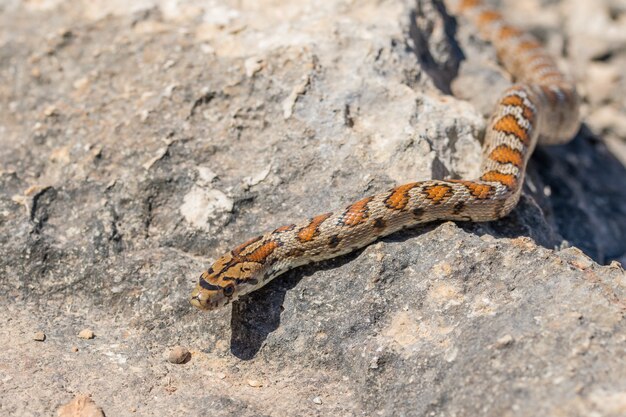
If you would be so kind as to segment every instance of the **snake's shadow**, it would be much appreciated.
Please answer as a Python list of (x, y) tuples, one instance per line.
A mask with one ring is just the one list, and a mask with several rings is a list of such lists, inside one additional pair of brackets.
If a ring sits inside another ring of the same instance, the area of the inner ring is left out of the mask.
[(262, 347), (268, 335), (279, 327), (281, 314), (284, 310), (283, 303), (287, 292), (295, 287), (303, 278), (321, 270), (334, 269), (357, 258), (364, 248), (337, 258), (300, 267), (287, 272), (260, 289), (245, 296), (232, 304), (230, 349), (232, 354), (241, 360), (249, 360), (255, 357)]
[(548, 192), (541, 189), (534, 191), (532, 196), (541, 209), (543, 217), (558, 233), (558, 244), (564, 241), (579, 248), (598, 263), (605, 264), (615, 259), (623, 259), (626, 254), (626, 178), (626, 168), (601, 139), (597, 137), (583, 124), (579, 134), (571, 141), (561, 146), (539, 147), (534, 153), (529, 164), (528, 177), (531, 182), (535, 177), (541, 180), (536, 182)]
[[(295, 288), (302, 279), (318, 271), (334, 269), (356, 260), (366, 248), (361, 248), (351, 253), (335, 258), (296, 268), (282, 275), (265, 286), (243, 297), (232, 304), (230, 349), (232, 354), (241, 360), (249, 360), (254, 358), (261, 349), (268, 335), (279, 327), (281, 315), (284, 310), (283, 303), (287, 292)], [(406, 229), (381, 239), (381, 241), (404, 241), (423, 233), (434, 230), (441, 222), (433, 222)]]

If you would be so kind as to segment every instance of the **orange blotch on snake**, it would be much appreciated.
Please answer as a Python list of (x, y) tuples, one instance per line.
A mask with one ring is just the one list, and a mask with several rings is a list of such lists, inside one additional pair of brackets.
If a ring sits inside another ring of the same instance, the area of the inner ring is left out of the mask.
[(532, 124), (534, 120), (535, 113), (530, 107), (526, 105), (521, 97), (517, 95), (510, 95), (505, 97), (500, 101), (500, 105), (517, 107), (522, 109), (522, 116)]
[(499, 145), (489, 154), (489, 158), (492, 160), (502, 164), (506, 164), (509, 163), (521, 169), (523, 164), (523, 156), (521, 152), (506, 145)]
[(342, 223), (348, 226), (355, 226), (367, 220), (369, 216), (369, 211), (367, 205), (372, 199), (372, 197), (367, 197), (347, 207), (345, 212), (342, 217)]
[(499, 36), (501, 39), (505, 39), (513, 37), (518, 37), (522, 35), (523, 33), (518, 29), (512, 26), (506, 25), (505, 25), (500, 28), (499, 32)]
[[(523, 98), (516, 94), (506, 95), (500, 102), (500, 105), (518, 107), (522, 109), (522, 116), (531, 123), (533, 123), (535, 114), (533, 110), (528, 106), (524, 102)], [(516, 91), (512, 91), (513, 93)]]
[(278, 228), (273, 231), (273, 233), (281, 233), (292, 230), (297, 226), (294, 224), (288, 224), (290, 225), (285, 225)]
[(462, 0), (459, 6), (459, 11), (463, 11), (472, 8), (479, 6), (482, 2), (479, 0)]
[(424, 193), (427, 198), (436, 204), (441, 203), (449, 198), (453, 195), (453, 191), (451, 187), (446, 185), (439, 184), (430, 186), (424, 188)]
[(488, 199), (491, 195), (493, 191), (493, 187), (489, 185), (475, 182), (466, 180), (448, 180), (451, 182), (459, 183), (465, 186), (469, 191), (475, 199)]
[(409, 201), (409, 191), (414, 188), (419, 184), (414, 182), (399, 186), (393, 189), (391, 194), (385, 200), (385, 204), (388, 208), (396, 210), (403, 210), (407, 205)]
[(504, 185), (511, 190), (515, 188), (517, 183), (517, 179), (514, 175), (510, 174), (505, 174), (498, 171), (490, 171), (485, 173), (481, 176), (481, 180), (488, 182), (498, 182)]
[(261, 263), (265, 262), (266, 258), (274, 252), (274, 250), (280, 246), (278, 242), (272, 241), (267, 241), (250, 253), (245, 256), (246, 261), (253, 262)]
[(520, 52), (524, 52), (532, 50), (541, 48), (541, 44), (539, 42), (532, 40), (528, 41), (521, 42), (518, 46), (517, 44), (517, 50)]
[(488, 10), (481, 13), (478, 19), (479, 25), (483, 25), (488, 24), (496, 20), (500, 20), (502, 19), (502, 15), (496, 11)]
[(501, 100), (500, 104), (503, 105), (508, 105), (517, 107), (521, 107), (524, 106), (524, 102), (522, 97), (521, 97), (517, 95), (513, 94), (505, 97)]
[(529, 138), (528, 133), (522, 126), (520, 126), (516, 118), (512, 115), (505, 115), (499, 119), (493, 124), (492, 128), (496, 131), (501, 132), (506, 134), (510, 134), (514, 136), (521, 141), (524, 145), (529, 146), (530, 142)]
[(235, 256), (239, 256), (247, 247), (262, 239), (263, 236), (258, 236), (256, 237), (251, 239), (233, 249), (232, 252)]
[(298, 232), (297, 237), (300, 241), (304, 242), (308, 242), (314, 239), (319, 233), (319, 226), (327, 219), (333, 214), (331, 213), (326, 213), (317, 216), (311, 219), (310, 223)]

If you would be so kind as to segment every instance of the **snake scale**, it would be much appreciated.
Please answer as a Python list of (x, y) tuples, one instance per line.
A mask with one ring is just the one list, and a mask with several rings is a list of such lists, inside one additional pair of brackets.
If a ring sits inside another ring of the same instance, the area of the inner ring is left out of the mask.
[(501, 62), (518, 83), (504, 92), (497, 104), (485, 134), (479, 178), (472, 180), (432, 180), (408, 183), (379, 194), (364, 198), (339, 211), (324, 213), (299, 223), (285, 225), (241, 244), (216, 260), (208, 270), (202, 273), (191, 297), (191, 304), (203, 310), (215, 309), (261, 287), (277, 276), (297, 266), (346, 254), (406, 227), (436, 220), (448, 220), (481, 222), (495, 220), (508, 214), (519, 201), (527, 162), (537, 143), (548, 144), (564, 143), (573, 137), (579, 129), (579, 99), (573, 82), (559, 70), (555, 61), (532, 36), (505, 22), (500, 13), (483, 5), (480, 0), (460, 0), (454, 11), (473, 23), (482, 37), (494, 45)]

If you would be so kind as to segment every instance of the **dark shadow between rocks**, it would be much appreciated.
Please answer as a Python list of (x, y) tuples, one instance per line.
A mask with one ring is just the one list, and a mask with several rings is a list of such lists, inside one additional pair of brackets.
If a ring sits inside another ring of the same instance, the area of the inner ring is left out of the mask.
[[(410, 23), (409, 34), (413, 44), (412, 49), (416, 56), (420, 67), (431, 79), (436, 87), (444, 93), (452, 95), (451, 82), (457, 76), (461, 60), (465, 59), (463, 52), (455, 38), (456, 28), (456, 20), (448, 14), (442, 1), (436, 0), (429, 2), (417, 0), (415, 9), (411, 10), (409, 18)], [(435, 28), (433, 23), (442, 19), (448, 47), (443, 53), (433, 54), (433, 50), (441, 49), (429, 45)]]
[(584, 123), (579, 134), (570, 142), (561, 146), (539, 147), (531, 158), (532, 167), (547, 188), (547, 193), (540, 190), (538, 202), (548, 220), (568, 243), (581, 249), (589, 256), (599, 263), (606, 263), (626, 255), (626, 175), (626, 167), (612, 154), (603, 141), (593, 135)]
[(583, 125), (578, 135), (571, 141), (563, 145), (546, 147), (538, 146), (530, 160), (523, 194), (516, 208), (506, 217), (489, 223), (459, 223), (466, 231), (480, 235), (488, 234), (497, 238), (514, 238), (524, 236), (532, 238), (536, 243), (549, 249), (570, 246), (576, 246), (596, 262), (604, 264), (623, 257), (626, 251), (626, 168), (610, 151), (602, 141), (598, 139)]

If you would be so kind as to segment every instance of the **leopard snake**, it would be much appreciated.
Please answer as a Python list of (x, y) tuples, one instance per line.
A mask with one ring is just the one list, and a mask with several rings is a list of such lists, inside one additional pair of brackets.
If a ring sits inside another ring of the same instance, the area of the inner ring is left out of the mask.
[(573, 81), (559, 70), (553, 57), (547, 54), (535, 38), (504, 21), (501, 14), (483, 5), (480, 0), (459, 0), (454, 11), (474, 24), (482, 37), (494, 45), (500, 61), (518, 82), (503, 93), (497, 104), (485, 133), (479, 178), (472, 180), (432, 180), (408, 183), (379, 194), (364, 198), (339, 211), (321, 214), (299, 223), (285, 225), (241, 244), (216, 260), (210, 268), (202, 273), (191, 297), (191, 304), (203, 310), (215, 309), (261, 287), (277, 276), (300, 265), (344, 255), (401, 229), (436, 220), (448, 220), (481, 222), (495, 220), (508, 214), (516, 205), (520, 196), (527, 162), (538, 141), (543, 144), (558, 144), (570, 140), (579, 130), (579, 100)]

